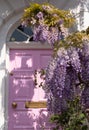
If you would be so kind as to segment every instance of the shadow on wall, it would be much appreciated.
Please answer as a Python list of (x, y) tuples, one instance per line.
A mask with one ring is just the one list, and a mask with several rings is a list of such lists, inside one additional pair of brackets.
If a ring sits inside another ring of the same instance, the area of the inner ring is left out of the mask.
[(5, 66), (5, 49), (4, 44), (0, 43), (0, 68), (4, 68)]
[(68, 0), (61, 0), (63, 1), (59, 0), (55, 0), (57, 1), (51, 0), (48, 2), (52, 4), (55, 6), (60, 9), (67, 10), (76, 8), (79, 4), (79, 0), (74, 1), (72, 0), (66, 1)]

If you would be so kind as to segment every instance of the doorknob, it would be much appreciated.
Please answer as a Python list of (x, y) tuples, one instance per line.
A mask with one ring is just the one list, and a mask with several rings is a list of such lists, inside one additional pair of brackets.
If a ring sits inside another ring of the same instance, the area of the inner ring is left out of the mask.
[(12, 108), (15, 108), (13, 109), (17, 108), (17, 103), (15, 102), (12, 103)]
[(8, 73), (12, 76), (13, 76), (13, 72)]

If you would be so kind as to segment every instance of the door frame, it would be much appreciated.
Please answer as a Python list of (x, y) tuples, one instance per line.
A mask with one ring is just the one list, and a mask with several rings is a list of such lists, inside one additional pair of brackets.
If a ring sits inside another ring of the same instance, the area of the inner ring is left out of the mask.
[(10, 63), (9, 56), (10, 49), (27, 49), (31, 50), (32, 49), (37, 49), (35, 50), (39, 49), (43, 49), (41, 50), (45, 49), (43, 50), (48, 49), (52, 49), (51, 45), (47, 44), (49, 43), (34, 42), (32, 41), (27, 43), (25, 42), (8, 42), (6, 45), (6, 83), (5, 98), (5, 121), (6, 119), (5, 129), (8, 130), (8, 121), (9, 115), (8, 110), (9, 96), (9, 76), (10, 72), (9, 67)]

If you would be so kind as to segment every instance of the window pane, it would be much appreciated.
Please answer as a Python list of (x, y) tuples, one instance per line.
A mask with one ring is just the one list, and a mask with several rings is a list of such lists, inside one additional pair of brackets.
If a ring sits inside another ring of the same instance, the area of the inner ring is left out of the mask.
[[(15, 29), (10, 38), (10, 41), (25, 41), (30, 37), (32, 37), (33, 33), (31, 28), (30, 27), (26, 27), (21, 25), (16, 29)], [(31, 41), (34, 39), (30, 38), (30, 42)]]

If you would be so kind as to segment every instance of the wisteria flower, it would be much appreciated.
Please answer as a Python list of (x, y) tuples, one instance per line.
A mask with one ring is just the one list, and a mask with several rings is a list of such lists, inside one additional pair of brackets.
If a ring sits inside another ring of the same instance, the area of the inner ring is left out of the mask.
[(37, 15), (37, 18), (42, 19), (43, 19), (43, 14), (44, 13), (41, 12), (37, 13), (36, 17)]

